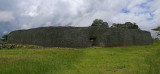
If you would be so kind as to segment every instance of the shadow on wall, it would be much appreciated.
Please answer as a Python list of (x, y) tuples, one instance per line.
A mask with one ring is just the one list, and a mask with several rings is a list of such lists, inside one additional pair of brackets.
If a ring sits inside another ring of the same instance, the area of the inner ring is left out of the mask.
[(91, 46), (96, 46), (96, 37), (92, 37), (90, 38), (91, 44)]

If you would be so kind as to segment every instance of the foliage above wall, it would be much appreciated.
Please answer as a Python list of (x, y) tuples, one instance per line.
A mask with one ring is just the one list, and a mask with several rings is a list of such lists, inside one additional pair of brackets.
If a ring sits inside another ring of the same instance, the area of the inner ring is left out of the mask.
[(103, 20), (99, 19), (95, 19), (92, 24), (91, 26), (104, 26), (109, 27), (107, 22), (103, 22)]
[[(114, 23), (112, 24), (111, 28), (120, 28), (133, 29), (140, 29), (136, 23), (127, 22), (123, 24), (121, 24), (117, 23), (119, 24)], [(104, 20), (99, 19), (95, 19), (92, 24), (91, 26), (105, 26), (109, 28), (108, 23), (103, 21)]]
[(111, 27), (112, 28), (120, 28), (133, 29), (141, 29), (137, 26), (139, 25), (136, 25), (136, 23), (127, 22), (123, 24), (119, 24), (113, 23)]

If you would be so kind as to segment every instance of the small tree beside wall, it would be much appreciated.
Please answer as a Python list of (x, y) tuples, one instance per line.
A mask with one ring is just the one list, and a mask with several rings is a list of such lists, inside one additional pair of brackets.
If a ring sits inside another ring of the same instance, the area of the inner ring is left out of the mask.
[(160, 26), (158, 26), (158, 27), (151, 30), (156, 31), (157, 31), (157, 36), (160, 36)]
[(2, 35), (2, 39), (0, 39), (0, 41), (7, 42), (8, 36), (8, 34), (7, 34), (3, 36)]

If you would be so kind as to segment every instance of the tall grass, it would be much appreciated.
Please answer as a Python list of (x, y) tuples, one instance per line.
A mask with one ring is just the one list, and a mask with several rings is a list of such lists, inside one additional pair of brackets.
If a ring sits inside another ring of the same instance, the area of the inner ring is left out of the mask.
[(5, 49), (1, 50), (0, 51), (0, 74), (160, 74), (160, 42), (158, 42), (151, 45), (143, 46), (139, 46), (119, 47), (107, 48), (95, 47), (83, 49), (79, 49), (59, 48), (53, 48), (27, 49), (22, 48), (10, 50)]

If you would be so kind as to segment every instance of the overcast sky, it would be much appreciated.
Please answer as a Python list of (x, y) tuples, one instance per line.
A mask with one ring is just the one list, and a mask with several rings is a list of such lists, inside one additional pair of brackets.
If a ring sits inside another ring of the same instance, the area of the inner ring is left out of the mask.
[[(102, 19), (107, 22), (108, 22), (110, 26), (114, 23), (118, 23), (133, 22), (137, 23), (142, 30), (152, 31), (151, 30), (151, 29), (157, 27), (160, 23), (160, 0), (0, 0), (0, 36), (1, 36), (10, 32), (14, 30), (22, 29), (26, 29), (39, 27), (56, 26), (68, 26), (85, 27), (90, 26), (93, 20), (96, 19)], [(156, 33), (152, 32), (152, 36), (156, 35), (154, 34)]]

